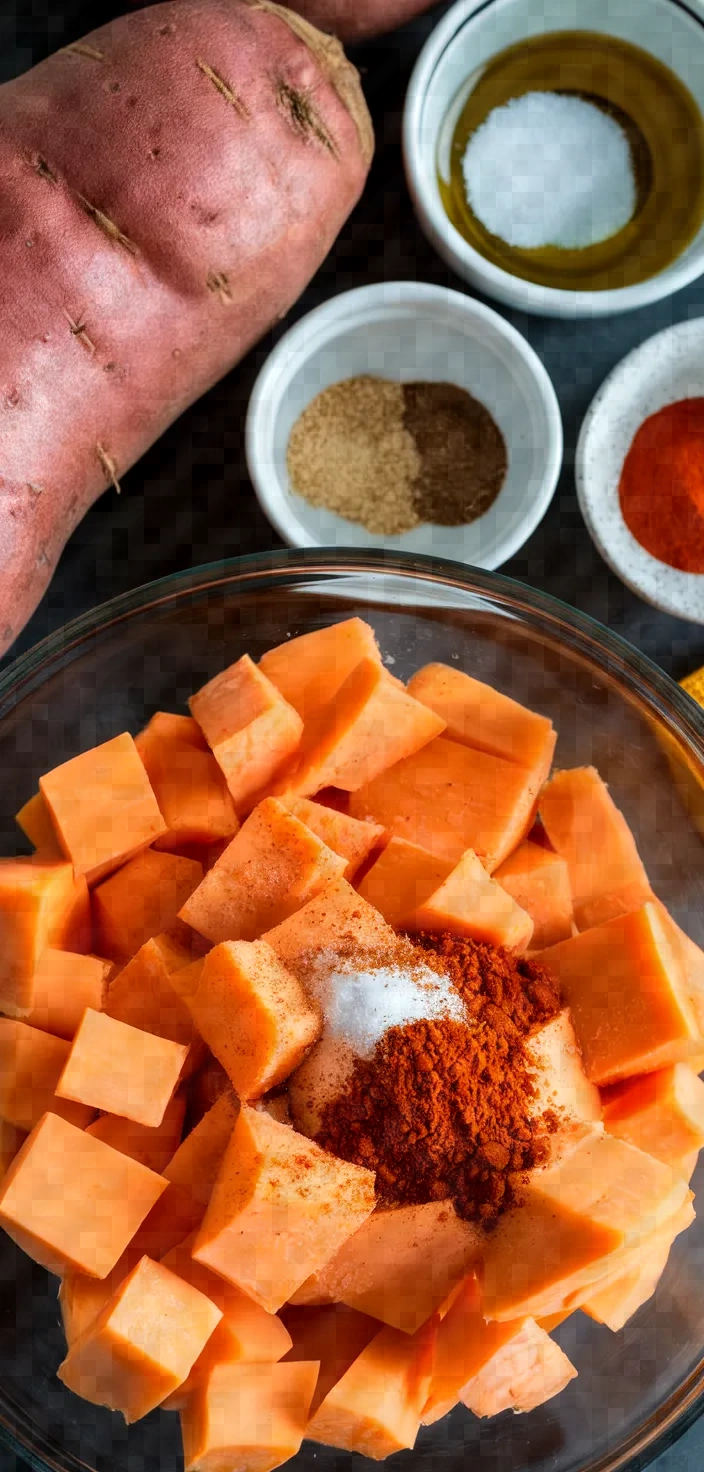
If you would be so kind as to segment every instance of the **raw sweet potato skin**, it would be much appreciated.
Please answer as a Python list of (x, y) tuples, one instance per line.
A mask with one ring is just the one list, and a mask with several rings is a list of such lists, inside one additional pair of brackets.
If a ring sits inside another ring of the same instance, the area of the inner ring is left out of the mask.
[(291, 7), (323, 30), (330, 31), (344, 41), (356, 41), (392, 30), (431, 7), (432, 0), (290, 0)]
[(9, 646), (39, 601), (69, 534), (94, 500), (128, 468), (183, 410), (224, 374), (296, 299), (327, 253), (364, 184), (374, 142), (357, 75), (337, 44), (268, 0), (173, 0), (123, 16), (0, 88), (0, 466), (0, 652)]

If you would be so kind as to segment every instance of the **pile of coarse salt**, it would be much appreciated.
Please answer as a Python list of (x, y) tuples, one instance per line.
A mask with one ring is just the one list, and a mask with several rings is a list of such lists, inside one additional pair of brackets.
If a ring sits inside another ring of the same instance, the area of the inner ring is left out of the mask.
[(464, 1005), (450, 979), (421, 963), (399, 961), (366, 969), (343, 969), (338, 965), (330, 969), (319, 963), (315, 973), (306, 983), (320, 1004), (324, 1019), (323, 1036), (345, 1045), (358, 1057), (371, 1057), (378, 1042), (390, 1027), (407, 1025), (418, 1020), (448, 1018), (461, 1022), (467, 1020)]
[(616, 120), (598, 106), (578, 96), (548, 92), (529, 92), (493, 109), (469, 139), (462, 161), (465, 187), (470, 207), (483, 226), (508, 244), (520, 248), (556, 247), (582, 249), (601, 242), (620, 231), (632, 217), (638, 201), (631, 149), (626, 133)]

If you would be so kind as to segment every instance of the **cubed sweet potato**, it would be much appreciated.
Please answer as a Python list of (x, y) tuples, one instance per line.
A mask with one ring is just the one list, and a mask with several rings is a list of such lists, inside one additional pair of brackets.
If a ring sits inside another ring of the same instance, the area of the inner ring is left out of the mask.
[(447, 738), (541, 772), (543, 781), (547, 779), (557, 736), (550, 720), (457, 668), (439, 663), (432, 663), (418, 670), (408, 683), (409, 693), (435, 711), (446, 722)]
[(0, 1010), (14, 1017), (28, 1017), (34, 1002), (33, 979), (42, 954), (48, 946), (81, 951), (90, 945), (90, 909), (85, 879), (75, 879), (72, 865), (64, 861), (20, 858), (0, 860)]
[(212, 942), (228, 940), (254, 940), (287, 918), (344, 871), (345, 860), (326, 846), (306, 825), (293, 816), (281, 802), (269, 797), (256, 807), (215, 865), (180, 911), (181, 918)]
[(175, 986), (176, 974), (189, 968), (193, 964), (189, 952), (165, 935), (159, 935), (148, 941), (111, 981), (103, 1007), (107, 1015), (139, 1029), (187, 1046), (189, 1051), (181, 1076), (186, 1076), (197, 1069), (204, 1060), (205, 1046), (197, 1035), (191, 1012)]
[(437, 1322), (432, 1320), (411, 1336), (387, 1327), (376, 1335), (322, 1401), (308, 1425), (307, 1437), (325, 1444), (357, 1452), (376, 1460), (382, 1460), (394, 1452), (414, 1446), (431, 1381)]
[(297, 750), (303, 730), (301, 718), (248, 656), (244, 655), (240, 660), (216, 676), (190, 699), (190, 709), (202, 730), (225, 777), (236, 809), (240, 813), (247, 812)]
[(154, 1408), (185, 1379), (223, 1315), (216, 1305), (195, 1287), (146, 1256), (131, 1271), (95, 1321), (72, 1344), (57, 1373), (64, 1385), (90, 1402), (121, 1411), (127, 1422), (138, 1420)]
[(40, 788), (65, 853), (72, 862), (77, 875), (84, 875), (90, 885), (97, 882), (167, 831), (155, 797), (131, 735), (125, 733), (78, 755), (55, 768), (40, 779)]
[(397, 836), (419, 845), (439, 857), (456, 864), (466, 849), (472, 848), (492, 873), (525, 836), (532, 823), (542, 778), (539, 772), (471, 748), (441, 736), (352, 793), (349, 812), (357, 818), (375, 820)]
[(327, 1261), (370, 1213), (374, 1204), (374, 1173), (338, 1159), (267, 1115), (243, 1104), (192, 1253), (195, 1259), (235, 1283), (270, 1312), (278, 1311), (305, 1279)]
[(76, 1102), (57, 1096), (55, 1092), (70, 1052), (71, 1042), (14, 1019), (0, 1018), (0, 1118), (26, 1131), (31, 1130), (49, 1109), (82, 1129), (94, 1119), (95, 1107), (80, 1101)]
[(297, 711), (304, 721), (308, 721), (320, 707), (333, 699), (348, 676), (363, 658), (381, 659), (373, 629), (357, 616), (293, 638), (269, 650), (261, 657), (259, 668), (276, 687), (287, 702)]
[(106, 1278), (167, 1186), (164, 1178), (53, 1113), (46, 1113), (29, 1135), (0, 1184), (0, 1223), (14, 1240), (40, 1264), (60, 1276), (71, 1269), (98, 1278)]
[(239, 826), (239, 821), (222, 772), (210, 750), (196, 721), (186, 716), (157, 712), (134, 740), (169, 832), (156, 841), (156, 848), (171, 850), (186, 844), (209, 844), (233, 836)]
[(558, 772), (543, 790), (540, 801), (541, 818), (551, 844), (567, 863), (577, 927), (584, 930), (641, 907), (652, 897), (650, 884), (630, 829), (599, 774), (592, 766)]
[(143, 1031), (87, 1007), (72, 1043), (56, 1088), (57, 1099), (67, 1099), (153, 1127), (159, 1126), (177, 1083), (188, 1050), (185, 1046)]
[(117, 871), (93, 890), (92, 901), (97, 947), (102, 953), (123, 964), (133, 957), (148, 940), (174, 926), (181, 908), (203, 879), (203, 871), (200, 862), (171, 853), (147, 849), (126, 863)]
[(181, 1415), (185, 1468), (187, 1472), (222, 1472), (226, 1468), (236, 1468), (240, 1472), (269, 1472), (297, 1454), (306, 1433), (309, 1409), (318, 1373), (318, 1362), (291, 1363), (217, 1364), (198, 1385)]
[(273, 949), (264, 941), (227, 941), (213, 948), (205, 958), (197, 991), (188, 1000), (198, 1031), (225, 1068), (240, 1099), (255, 1099), (288, 1077), (320, 1034), (322, 1023), (319, 1007), (308, 998), (299, 980), (282, 965)]
[(105, 999), (110, 978), (115, 968), (112, 962), (95, 955), (86, 955), (48, 947), (40, 958), (32, 980), (33, 1006), (27, 1018), (28, 1024), (69, 1040), (74, 1036), (86, 1007), (100, 1010)]
[(484, 1247), (484, 1234), (474, 1225), (459, 1219), (450, 1200), (422, 1204), (378, 1208), (319, 1270), (291, 1297), (294, 1304), (341, 1301), (406, 1333), (412, 1334), (437, 1310), (480, 1257)]

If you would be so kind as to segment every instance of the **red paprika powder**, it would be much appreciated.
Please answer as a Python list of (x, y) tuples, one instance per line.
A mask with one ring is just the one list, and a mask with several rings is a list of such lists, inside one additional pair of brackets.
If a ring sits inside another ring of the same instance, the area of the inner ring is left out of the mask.
[(704, 398), (691, 398), (668, 405), (645, 420), (634, 437), (622, 469), (619, 487), (620, 505), (625, 522), (634, 537), (651, 555), (674, 568), (691, 573), (704, 573)]
[(558, 985), (538, 964), (495, 947), (448, 935), (422, 935), (415, 940), (426, 960), (450, 976), (465, 1005), (467, 1020), (423, 1020), (390, 1028), (378, 1042), (372, 1059), (358, 1059), (344, 1092), (325, 1108), (318, 1143), (338, 1156), (376, 1171), (377, 1196), (385, 1202), (418, 1203), (451, 1198), (460, 1217), (490, 1225), (520, 1197), (526, 1174), (547, 1159), (550, 1137), (560, 1124), (554, 1111), (535, 1112), (536, 1071), (525, 1049), (526, 1039), (558, 1013), (560, 1002)]

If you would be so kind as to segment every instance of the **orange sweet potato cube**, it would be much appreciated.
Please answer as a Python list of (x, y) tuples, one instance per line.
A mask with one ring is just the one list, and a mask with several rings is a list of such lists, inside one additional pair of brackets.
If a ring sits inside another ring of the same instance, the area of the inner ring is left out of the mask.
[(587, 1299), (580, 1303), (581, 1310), (596, 1321), (605, 1324), (614, 1332), (618, 1332), (653, 1294), (665, 1269), (675, 1237), (691, 1225), (695, 1215), (692, 1203), (688, 1202), (667, 1227), (656, 1233), (630, 1256), (628, 1268), (617, 1277), (608, 1278), (603, 1284), (597, 1283)]
[(270, 1472), (296, 1454), (306, 1433), (308, 1414), (318, 1372), (318, 1363), (217, 1364), (198, 1386), (181, 1415), (185, 1472), (222, 1472), (226, 1468), (236, 1468), (240, 1472)]
[(88, 1133), (130, 1156), (157, 1173), (161, 1173), (168, 1164), (181, 1142), (186, 1104), (184, 1091), (177, 1091), (170, 1100), (159, 1127), (145, 1126), (123, 1117), (111, 1114), (103, 1114), (86, 1128)]
[(454, 1288), (463, 1280), (484, 1249), (484, 1234), (475, 1226), (457, 1217), (451, 1201), (437, 1201), (422, 1204), (378, 1208), (320, 1269), (291, 1297), (294, 1304), (340, 1301), (410, 1335), (438, 1311)]
[(177, 1083), (188, 1050), (185, 1046), (143, 1031), (89, 1008), (85, 1012), (72, 1044), (56, 1089), (57, 1098), (71, 1100), (153, 1127), (160, 1125)]
[(353, 1047), (343, 1039), (327, 1032), (316, 1044), (288, 1080), (287, 1098), (291, 1120), (298, 1131), (310, 1138), (315, 1138), (322, 1128), (326, 1108), (344, 1092), (353, 1073), (357, 1056)]
[(500, 1218), (487, 1240), (483, 1258), (482, 1313), (486, 1319), (506, 1320), (523, 1316), (539, 1317), (572, 1306), (571, 1300), (609, 1272), (616, 1271), (629, 1252), (666, 1224), (691, 1197), (686, 1182), (665, 1165), (623, 1141), (604, 1133), (596, 1123), (570, 1151), (546, 1168), (532, 1173), (523, 1203)]
[(486, 684), (453, 667), (434, 662), (418, 670), (408, 683), (409, 693), (432, 709), (445, 720), (448, 738), (542, 773), (541, 783), (548, 777), (557, 736), (549, 720)]
[(675, 1167), (704, 1146), (704, 1083), (685, 1063), (676, 1065), (611, 1086), (603, 1092), (603, 1117), (606, 1130), (660, 1160)]
[(60, 1276), (71, 1270), (102, 1279), (110, 1272), (167, 1186), (164, 1178), (52, 1113), (45, 1114), (28, 1137), (0, 1185), (0, 1224), (25, 1251), (44, 1267)]
[(150, 939), (177, 926), (179, 910), (202, 880), (203, 870), (200, 862), (176, 854), (148, 849), (136, 856), (94, 889), (92, 897), (93, 912), (98, 945), (105, 954), (124, 965)]
[(472, 850), (467, 850), (455, 865), (404, 839), (393, 837), (359, 885), (359, 894), (377, 908), (394, 928), (415, 931), (445, 931), (513, 949), (524, 949), (532, 934), (532, 920), (489, 875)]
[(375, 820), (396, 835), (422, 847), (455, 865), (468, 848), (472, 848), (491, 873), (524, 838), (532, 823), (541, 783), (533, 770), (440, 736), (411, 756), (399, 762), (350, 796), (351, 816)]
[(397, 837), (392, 837), (372, 866), (365, 874), (358, 886), (358, 893), (384, 917), (390, 925), (397, 929), (407, 928), (412, 918), (429, 898), (436, 892), (453, 871), (452, 862), (437, 856), (418, 845)]
[(648, 879), (626, 820), (613, 801), (606, 785), (592, 766), (558, 772), (547, 785), (540, 798), (540, 816), (552, 846), (565, 860), (568, 867), (576, 924), (580, 931), (642, 907), (652, 896)]
[(299, 980), (285, 968), (266, 941), (232, 941), (215, 946), (205, 958), (197, 991), (188, 1001), (199, 1032), (227, 1072), (240, 1099), (255, 1099), (289, 1076), (321, 1033), (322, 1019), (318, 1006), (310, 1001)]
[(637, 911), (617, 917), (539, 953), (540, 962), (558, 979), (565, 1003), (569, 1004), (589, 1080), (600, 1085), (682, 1061), (703, 1045), (693, 1008), (685, 989), (681, 967), (656, 905), (650, 902)]
[(550, 1137), (551, 1155), (556, 1157), (563, 1147), (565, 1136), (575, 1137), (575, 1125), (602, 1120), (602, 1103), (598, 1088), (587, 1079), (569, 1008), (563, 1008), (558, 1014), (532, 1034), (526, 1041), (525, 1048), (534, 1073), (534, 1095), (528, 1106), (531, 1117), (538, 1118), (547, 1111), (553, 1111), (559, 1122), (558, 1130)]
[(375, 1460), (382, 1460), (398, 1450), (413, 1447), (419, 1430), (421, 1413), (430, 1389), (437, 1322), (432, 1320), (412, 1336), (387, 1327), (378, 1333), (329, 1392), (310, 1420), (306, 1434), (310, 1439), (360, 1453)]
[(111, 981), (103, 1006), (106, 1014), (121, 1022), (189, 1047), (188, 1056), (182, 1072), (185, 1077), (200, 1066), (205, 1054), (205, 1046), (197, 1035), (191, 1012), (175, 986), (177, 973), (184, 972), (193, 964), (188, 952), (165, 935), (158, 935), (145, 943), (133, 958)]
[(127, 1422), (139, 1420), (182, 1383), (222, 1317), (221, 1312), (207, 1297), (159, 1263), (145, 1256), (126, 1278), (95, 1321), (72, 1345), (57, 1373), (64, 1384), (89, 1402), (121, 1411)]
[(193, 1250), (195, 1259), (235, 1283), (270, 1312), (277, 1312), (307, 1277), (329, 1259), (370, 1213), (374, 1204), (374, 1173), (338, 1159), (263, 1112), (243, 1104)]
[(190, 717), (157, 712), (134, 740), (169, 832), (155, 842), (158, 849), (170, 849), (176, 844), (208, 844), (233, 836), (239, 826), (239, 820), (222, 772), (196, 721)]
[(201, 728), (224, 775), (237, 812), (246, 812), (298, 748), (303, 729), (303, 722), (298, 714), (248, 655), (244, 656), (205, 685), (189, 701), (191, 712)]
[(351, 881), (364, 862), (383, 839), (385, 831), (381, 826), (372, 822), (360, 821), (321, 803), (304, 798), (291, 799), (290, 809), (295, 816), (315, 833), (328, 848), (345, 858), (347, 862), (343, 877)]
[(81, 954), (49, 947), (42, 953), (33, 977), (33, 1007), (27, 1018), (28, 1024), (68, 1040), (74, 1036), (86, 1007), (101, 1009), (114, 967), (113, 963), (98, 956)]
[(24, 805), (15, 816), (15, 820), (20, 828), (33, 845), (35, 850), (45, 859), (63, 859), (64, 855), (49, 812), (41, 792), (37, 791)]
[(170, 1182), (189, 1193), (202, 1207), (203, 1213), (207, 1206), (238, 1118), (240, 1106), (236, 1097), (229, 1088), (217, 1100), (180, 1145), (162, 1173)]
[(574, 923), (573, 908), (567, 864), (561, 856), (527, 838), (494, 872), (494, 878), (533, 920), (532, 949), (541, 949), (569, 938), (573, 933)]
[(537, 1407), (561, 1391), (577, 1372), (543, 1327), (530, 1318), (487, 1323), (482, 1315), (478, 1281), (472, 1276), (465, 1283), (438, 1328), (433, 1376), (430, 1391), (422, 1415), (423, 1424), (434, 1424), (460, 1400), (477, 1416), (495, 1415), (508, 1408), (516, 1412), (526, 1412)]
[(295, 762), (284, 773), (277, 790), (287, 799), (310, 796), (329, 786), (352, 792), (372, 781), (387, 769), (427, 744), (444, 729), (444, 722), (426, 707), (411, 698), (401, 683), (390, 676), (377, 659), (362, 659), (332, 699), (307, 721)]
[(70, 1042), (13, 1019), (0, 1018), (0, 1118), (20, 1129), (30, 1131), (48, 1109), (80, 1128), (85, 1127), (94, 1117), (94, 1107), (66, 1100), (56, 1096), (55, 1091), (70, 1051)]
[(277, 688), (288, 703), (294, 707), (304, 721), (308, 721), (322, 705), (333, 699), (349, 675), (362, 659), (368, 658), (380, 662), (381, 657), (372, 628), (361, 619), (354, 617), (287, 641), (263, 654), (258, 667)]
[(44, 861), (38, 858), (0, 859), (0, 1010), (14, 1017), (27, 1017), (31, 1011), (34, 999), (33, 978), (41, 956), (47, 947), (83, 949), (89, 941), (90, 929), (89, 903), (84, 879), (75, 881), (72, 864), (62, 861)]
[(163, 1406), (167, 1410), (183, 1410), (191, 1394), (216, 1364), (253, 1363), (273, 1363), (281, 1360), (291, 1347), (291, 1336), (278, 1316), (269, 1313), (239, 1289), (193, 1260), (191, 1251), (195, 1238), (193, 1234), (163, 1257), (163, 1264), (202, 1292), (222, 1310), (223, 1318), (195, 1363), (187, 1379)]
[(447, 932), (472, 938), (477, 941), (518, 951), (524, 951), (531, 940), (533, 929), (532, 918), (517, 903), (489, 874), (476, 854), (469, 848), (442, 884), (420, 905), (411, 922), (409, 929)]
[(89, 884), (95, 883), (167, 831), (165, 824), (132, 737), (122, 734), (67, 761), (40, 779), (40, 788), (65, 853), (72, 861), (76, 874), (84, 874)]
[(317, 953), (321, 950), (353, 955), (360, 960), (366, 955), (371, 960), (392, 956), (398, 942), (395, 933), (375, 908), (358, 895), (346, 880), (340, 879), (329, 884), (311, 901), (263, 936), (287, 968), (304, 979)]
[(68, 1347), (93, 1323), (132, 1269), (144, 1254), (140, 1250), (135, 1257), (130, 1244), (110, 1272), (101, 1280), (73, 1270), (65, 1272), (60, 1282), (58, 1298), (64, 1334)]
[(282, 1311), (281, 1317), (292, 1341), (290, 1348), (284, 1357), (285, 1362), (318, 1361), (320, 1366), (316, 1388), (310, 1408), (311, 1418), (332, 1388), (342, 1377), (379, 1331), (378, 1321), (343, 1304), (331, 1304), (317, 1307), (301, 1307), (289, 1306)]
[(254, 940), (286, 918), (312, 898), (331, 880), (342, 874), (346, 861), (331, 850), (277, 800), (269, 797), (256, 807), (221, 857), (180, 911), (180, 917), (213, 942), (228, 940)]

